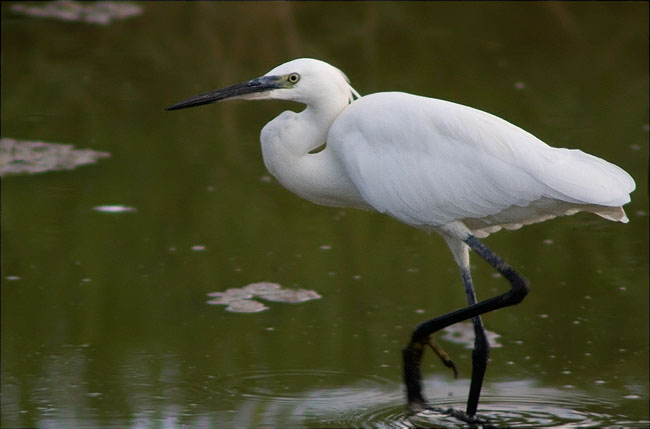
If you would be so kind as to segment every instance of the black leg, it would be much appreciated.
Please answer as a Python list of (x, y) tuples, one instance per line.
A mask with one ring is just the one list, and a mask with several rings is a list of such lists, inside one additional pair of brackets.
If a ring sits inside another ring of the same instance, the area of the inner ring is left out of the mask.
[[(472, 372), (470, 388), (467, 404), (466, 413), (471, 416), (476, 413), (489, 354), (490, 348), (486, 333), (480, 316), (475, 316), (472, 320), (475, 336), (475, 342), (472, 357)], [(461, 267), (461, 274), (469, 306), (476, 304), (476, 296), (472, 281), (471, 275), (468, 267)]]
[[(523, 300), (529, 291), (529, 285), (527, 280), (513, 269), (509, 265), (472, 235), (463, 241), (483, 259), (505, 277), (511, 283), (511, 289), (502, 294), (468, 306), (422, 323), (415, 328), (408, 346), (403, 350), (404, 380), (406, 386), (408, 406), (411, 410), (416, 411), (426, 408), (426, 402), (422, 394), (420, 364), (424, 348), (427, 343), (429, 336), (446, 327), (465, 320), (478, 317), (482, 314), (501, 308), (517, 304)], [(472, 385), (476, 391), (474, 400), (471, 391), (467, 414), (471, 417), (475, 414), (482, 381), (482, 375), (486, 369), (477, 369), (477, 365), (482, 365), (479, 359), (474, 359), (473, 372), (481, 372), (481, 381), (475, 381), (473, 376)], [(479, 353), (485, 355), (487, 361), (487, 351), (481, 351)], [(476, 335), (484, 337), (484, 333)], [(471, 400), (477, 402), (472, 405)]]

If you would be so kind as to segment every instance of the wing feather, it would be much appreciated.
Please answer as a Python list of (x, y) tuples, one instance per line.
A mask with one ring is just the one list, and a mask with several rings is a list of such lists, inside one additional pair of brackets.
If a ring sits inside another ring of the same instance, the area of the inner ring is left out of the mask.
[(629, 194), (635, 186), (632, 178), (617, 166), (577, 150), (552, 148), (525, 131), (493, 115), (454, 103), (401, 93), (376, 93), (353, 102), (337, 119), (328, 133), (328, 144), (367, 203), (378, 210), (411, 225), (436, 227), (455, 220), (465, 220), (488, 233), (493, 226), (514, 227), (560, 215), (583, 205), (617, 207), (629, 202)]

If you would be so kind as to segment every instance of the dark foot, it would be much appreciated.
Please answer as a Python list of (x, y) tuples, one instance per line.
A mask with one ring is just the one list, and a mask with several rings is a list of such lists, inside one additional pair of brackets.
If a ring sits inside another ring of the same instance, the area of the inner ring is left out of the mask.
[(456, 410), (452, 408), (448, 408), (446, 409), (438, 407), (432, 407), (424, 405), (420, 410), (409, 410), (414, 414), (427, 410), (450, 416), (458, 420), (468, 424), (469, 428), (496, 429), (499, 427), (489, 422), (486, 417), (477, 415), (469, 415), (465, 412), (460, 410)]
[(446, 410), (445, 409), (444, 413), (464, 422), (469, 424), (471, 428), (472, 427), (479, 427), (485, 429), (495, 429), (498, 427), (489, 423), (488, 418), (481, 417), (475, 414), (473, 415), (469, 415), (465, 412), (459, 410), (455, 410), (451, 408)]
[(427, 343), (445, 366), (452, 369), (454, 374), (454, 378), (457, 379), (458, 377), (458, 372), (456, 367), (454, 363), (449, 356), (435, 341), (432, 334), (428, 338)]
[(457, 378), (457, 370), (454, 363), (447, 354), (434, 340), (432, 335), (428, 335), (419, 341), (412, 341), (403, 351), (403, 361), (404, 379), (407, 391), (407, 399), (408, 407), (411, 412), (417, 412), (426, 409), (426, 401), (422, 394), (420, 365), (425, 346), (429, 345), (445, 366), (452, 369), (454, 373), (454, 377)]

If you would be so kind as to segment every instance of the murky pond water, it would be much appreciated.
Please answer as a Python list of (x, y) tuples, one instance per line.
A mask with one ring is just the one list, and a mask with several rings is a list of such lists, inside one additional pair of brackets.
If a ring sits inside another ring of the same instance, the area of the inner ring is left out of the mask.
[[(529, 278), (533, 289), (523, 304), (484, 316), (494, 347), (478, 412), (497, 426), (538, 427), (648, 426), (648, 3), (319, 3), (141, 3), (127, 19), (109, 19), (105, 24), (25, 15), (2, 1), (2, 137), (20, 141), (65, 144), (110, 156), (68, 170), (8, 175), (2, 178), (1, 427), (394, 427), (459, 426), (458, 420), (434, 411), (408, 415), (401, 380), (401, 351), (416, 323), (465, 305), (459, 274), (443, 241), (377, 214), (315, 206), (282, 189), (263, 168), (257, 135), (263, 125), (282, 110), (297, 106), (280, 102), (223, 104), (171, 113), (162, 108), (185, 97), (257, 76), (288, 59), (305, 56), (321, 58), (344, 70), (359, 93), (399, 90), (460, 102), (497, 114), (530, 131), (552, 145), (579, 148), (623, 166), (636, 180), (627, 226), (581, 214), (490, 236), (485, 242)], [(459, 367), (458, 380), (430, 354), (424, 358), (425, 393), (434, 409), (465, 408), (472, 360), (463, 325), (437, 338)], [(206, 303), (210, 294), (262, 282), (276, 283), (288, 290), (308, 290), (321, 297), (300, 302), (263, 301), (264, 311), (243, 313)], [(479, 299), (495, 295), (508, 286), (476, 257), (473, 273)]]

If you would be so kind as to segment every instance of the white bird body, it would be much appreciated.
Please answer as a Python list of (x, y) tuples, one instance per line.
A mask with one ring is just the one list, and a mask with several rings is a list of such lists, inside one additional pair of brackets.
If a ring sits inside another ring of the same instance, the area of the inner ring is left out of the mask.
[[(431, 345), (446, 366), (456, 369), (453, 363), (431, 340), (434, 332), (471, 317), (475, 334), (475, 345), (472, 357), (472, 374), (465, 421), (474, 423), (490, 347), (479, 315), (521, 302), (529, 291), (528, 281), (477, 239), (503, 228), (514, 229), (558, 216), (587, 210), (612, 221), (629, 222), (622, 207), (630, 201), (629, 193), (635, 189), (634, 180), (622, 169), (606, 161), (578, 150), (553, 148), (527, 132), (491, 114), (455, 103), (397, 92), (383, 92), (360, 97), (340, 70), (324, 62), (312, 59), (298, 59), (278, 66), (262, 77), (192, 97), (168, 107), (170, 111), (228, 99), (280, 99), (297, 101), (307, 106), (301, 113), (285, 111), (263, 128), (260, 137), (264, 162), (270, 173), (285, 187), (305, 199), (322, 205), (371, 209), (384, 213), (412, 226), (440, 233), (446, 241), (460, 270), (469, 306), (421, 323), (414, 331), (410, 343), (403, 351), (404, 379), (409, 407), (413, 410), (423, 409), (426, 403), (421, 391), (420, 363), (424, 346)], [(469, 266), (470, 248), (508, 280), (512, 288), (504, 294), (477, 302)]]
[[(302, 113), (284, 112), (264, 127), (260, 136), (265, 166), (283, 186), (305, 199), (321, 205), (373, 209), (419, 228), (437, 230), (447, 224), (462, 222), (474, 236), (483, 237), (502, 228), (513, 229), (559, 216), (588, 210), (610, 220), (628, 222), (622, 206), (630, 201), (629, 194), (635, 187), (633, 179), (623, 170), (608, 162), (578, 150), (553, 148), (522, 129), (489, 113), (451, 102), (396, 92), (384, 92), (367, 95), (352, 102), (354, 93), (342, 72), (327, 64), (329, 73), (317, 74), (328, 80), (321, 84), (323, 104), (315, 95)], [(310, 85), (312, 66), (320, 70), (321, 61), (303, 59), (284, 64), (267, 74), (275, 75), (292, 69), (302, 74), (301, 84)], [(280, 89), (280, 95), (271, 93), (270, 98), (285, 98), (300, 101), (299, 93), (287, 98)], [(324, 144), (326, 148), (315, 153), (310, 153)]]
[(461, 221), (479, 238), (503, 227), (513, 229), (559, 215), (574, 213), (581, 210), (591, 211), (611, 220), (628, 221), (621, 206), (629, 201), (629, 194), (634, 188), (634, 181), (626, 172), (612, 164), (577, 150), (552, 148), (525, 131), (491, 114), (455, 103), (401, 93), (377, 93), (359, 99), (344, 110), (329, 129), (328, 142), (345, 166), (347, 173), (367, 203), (380, 212), (388, 214), (408, 224), (424, 228), (440, 226), (453, 221)]

